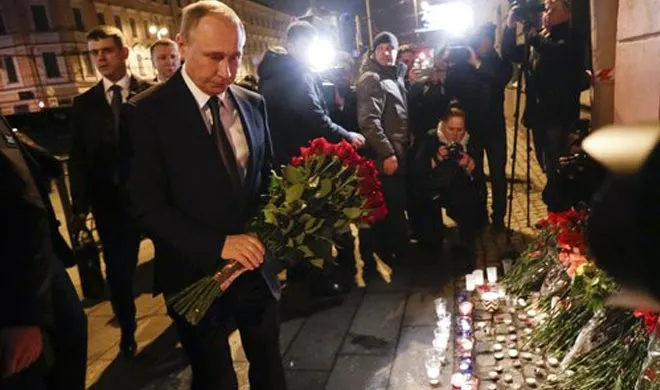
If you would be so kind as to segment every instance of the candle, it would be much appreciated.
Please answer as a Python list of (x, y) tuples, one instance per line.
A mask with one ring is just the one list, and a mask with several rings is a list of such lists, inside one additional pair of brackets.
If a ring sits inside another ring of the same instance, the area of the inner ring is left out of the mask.
[(494, 354), (494, 358), (497, 360), (502, 360), (504, 358), (504, 354), (500, 352), (498, 352)]
[(475, 279), (473, 274), (468, 274), (465, 276), (466, 290), (469, 291), (471, 291), (470, 292), (475, 290)]
[(459, 305), (459, 311), (461, 315), (466, 316), (470, 315), (472, 313), (473, 305), (471, 302), (467, 301), (460, 304)]
[(453, 389), (460, 390), (463, 386), (465, 383), (465, 378), (462, 374), (458, 373), (456, 373), (452, 375), (451, 380), (451, 384), (453, 388)]
[(465, 337), (463, 337), (458, 340), (458, 343), (460, 350), (466, 354), (470, 353), (471, 354), (473, 347), (474, 343), (471, 338)]
[(513, 376), (510, 374), (505, 374), (503, 377), (504, 381), (508, 383), (514, 382), (513, 381)]
[(476, 286), (482, 286), (484, 283), (484, 272), (482, 269), (478, 269), (474, 271), (473, 270), (474, 281)]
[(517, 350), (513, 349), (512, 349), (508, 351), (508, 353), (509, 357), (513, 359), (517, 358), (519, 354)]
[(486, 268), (487, 274), (488, 283), (493, 284), (497, 283), (497, 267), (488, 267)]
[(468, 317), (462, 316), (464, 317), (459, 317), (457, 331), (457, 335), (467, 337), (472, 336), (472, 322), (470, 318)]
[(506, 337), (502, 335), (498, 335), (497, 337), (496, 335), (496, 341), (500, 343), (502, 343), (506, 341)]
[(495, 344), (493, 344), (492, 349), (493, 347), (493, 351), (498, 352), (499, 352), (503, 350), (503, 346), (501, 344), (497, 343)]
[(439, 319), (445, 316), (447, 312), (447, 300), (444, 298), (438, 298), (434, 300), (434, 301), (436, 313)]
[(560, 364), (559, 363), (558, 359), (554, 358), (555, 357), (551, 357), (547, 359), (548, 363), (551, 367), (556, 367)]
[(426, 350), (426, 356), (425, 365), (428, 379), (430, 384), (435, 385), (439, 384), (440, 378), (441, 361), (440, 354), (437, 350), (432, 348)]
[(523, 365), (522, 364), (519, 360), (515, 360), (512, 362), (512, 366), (515, 368), (519, 368)]

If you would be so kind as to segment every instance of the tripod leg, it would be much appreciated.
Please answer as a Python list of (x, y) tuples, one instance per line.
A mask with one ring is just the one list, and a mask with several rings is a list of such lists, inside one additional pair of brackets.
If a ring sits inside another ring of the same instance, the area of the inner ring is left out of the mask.
[(527, 216), (527, 227), (531, 227), (531, 165), (531, 132), (528, 127), (526, 130), (526, 149), (527, 147), (526, 156), (527, 160), (526, 169), (526, 190)]
[(522, 85), (524, 69), (522, 65), (519, 68), (518, 80), (517, 81), (516, 100), (514, 116), (514, 135), (511, 162), (511, 170), (510, 185), (508, 199), (509, 203), (508, 206), (508, 214), (506, 240), (507, 246), (511, 246), (512, 225), (513, 203), (515, 175), (518, 138), (520, 123), (520, 113), (522, 89)]

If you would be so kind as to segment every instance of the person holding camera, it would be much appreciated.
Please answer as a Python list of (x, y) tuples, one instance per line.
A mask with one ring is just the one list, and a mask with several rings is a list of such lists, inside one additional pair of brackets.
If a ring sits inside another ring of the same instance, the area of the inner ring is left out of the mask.
[[(523, 120), (524, 125), (533, 129), (536, 152), (547, 175), (547, 184), (543, 192), (543, 199), (549, 211), (557, 212), (565, 210), (571, 206), (571, 202), (563, 193), (558, 172), (560, 156), (567, 154), (569, 145), (568, 138), (579, 116), (580, 104), (579, 100), (583, 82), (584, 71), (583, 60), (583, 47), (571, 26), (571, 8), (568, 0), (546, 0), (542, 18), (543, 29), (537, 32), (533, 27), (531, 21), (534, 14), (533, 9), (526, 3), (517, 4), (512, 7), (508, 15), (507, 26), (503, 33), (502, 52), (505, 57), (516, 62), (528, 61), (526, 68), (526, 105)], [(526, 37), (531, 48), (529, 55), (525, 54), (524, 46), (517, 46), (516, 37), (517, 23), (523, 23)]]
[(436, 129), (431, 130), (419, 142), (419, 147), (411, 162), (410, 174), (415, 190), (411, 195), (412, 201), (427, 210), (421, 223), (427, 237), (441, 237), (443, 226), (441, 218), (441, 208), (445, 208), (449, 216), (457, 222), (459, 230), (460, 249), (467, 250), (470, 260), (474, 261), (478, 233), (485, 225), (487, 221), (486, 209), (482, 207), (484, 194), (483, 189), (484, 176), (478, 171), (476, 162), (471, 154), (470, 135), (466, 129), (466, 114), (454, 104), (438, 124)]

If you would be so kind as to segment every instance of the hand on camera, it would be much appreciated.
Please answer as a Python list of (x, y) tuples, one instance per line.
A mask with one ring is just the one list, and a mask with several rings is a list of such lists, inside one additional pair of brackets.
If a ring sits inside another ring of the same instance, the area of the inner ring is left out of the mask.
[(467, 153), (463, 152), (458, 162), (459, 166), (463, 167), (466, 171), (468, 174), (472, 174), (475, 168), (475, 163), (474, 161)]
[(398, 161), (397, 156), (393, 155), (384, 160), (383, 165), (383, 170), (385, 175), (391, 176), (395, 174), (398, 169)]
[(232, 260), (239, 263), (249, 270), (254, 270), (262, 265), (265, 253), (265, 247), (259, 239), (253, 236), (245, 234), (227, 236), (221, 253), (221, 258), (227, 260)]
[(445, 146), (441, 146), (438, 148), (437, 155), (440, 160), (442, 160), (447, 159), (449, 155), (449, 151), (447, 147)]

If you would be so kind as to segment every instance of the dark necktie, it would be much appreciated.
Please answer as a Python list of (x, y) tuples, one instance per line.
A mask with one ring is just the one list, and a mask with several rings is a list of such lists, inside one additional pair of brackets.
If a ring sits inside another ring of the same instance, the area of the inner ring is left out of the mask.
[(115, 84), (110, 87), (110, 91), (112, 92), (111, 103), (111, 107), (113, 114), (114, 125), (115, 137), (119, 138), (118, 137), (119, 133), (119, 121), (121, 106), (123, 101), (121, 93), (122, 89), (120, 86)]
[(240, 188), (241, 184), (236, 158), (232, 147), (221, 121), (220, 110), (220, 103), (217, 96), (211, 96), (208, 101), (207, 104), (211, 111), (213, 122), (211, 128), (212, 129), (211, 134), (216, 140), (217, 146), (224, 164), (228, 172), (233, 185), (236, 189)]

